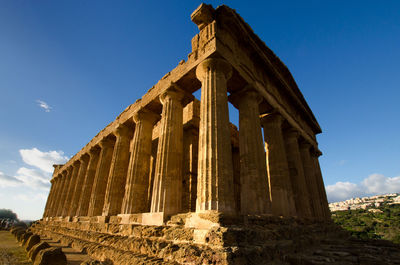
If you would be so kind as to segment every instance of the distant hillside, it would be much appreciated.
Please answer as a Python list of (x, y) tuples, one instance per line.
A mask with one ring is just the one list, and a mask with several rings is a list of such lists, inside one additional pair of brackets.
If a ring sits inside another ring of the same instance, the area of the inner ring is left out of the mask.
[(382, 203), (391, 204), (400, 204), (400, 193), (391, 193), (393, 194), (377, 195), (369, 197), (355, 198), (354, 198), (340, 202), (338, 202), (330, 203), (329, 206), (331, 211), (351, 210), (360, 209), (366, 209), (369, 207), (379, 207)]
[[(387, 194), (389, 195), (384, 195), (353, 199), (342, 202), (331, 204), (330, 205), (334, 222), (350, 232), (354, 236), (358, 238), (365, 239), (369, 238), (374, 239), (383, 239), (392, 241), (396, 243), (400, 244), (400, 207), (399, 194)], [(331, 209), (340, 209), (335, 211)]]

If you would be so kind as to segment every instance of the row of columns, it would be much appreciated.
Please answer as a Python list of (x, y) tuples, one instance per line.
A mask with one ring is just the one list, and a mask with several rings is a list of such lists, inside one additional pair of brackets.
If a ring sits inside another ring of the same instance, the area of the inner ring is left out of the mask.
[[(52, 185), (45, 211), (44, 217), (59, 216), (111, 216), (119, 214), (130, 214), (147, 212), (149, 204), (151, 213), (163, 213), (166, 217), (180, 212), (184, 209), (191, 210), (195, 200), (196, 212), (215, 211), (234, 214), (239, 210), (234, 195), (235, 188), (228, 108), (227, 83), (232, 73), (232, 67), (222, 59), (209, 58), (199, 64), (196, 70), (196, 76), (202, 82), (197, 149), (197, 170), (193, 170), (193, 165), (183, 163), (184, 142), (196, 143), (197, 133), (189, 134), (188, 140), (183, 139), (183, 106), (189, 96), (174, 84), (159, 97), (163, 105), (160, 126), (151, 199), (147, 195), (151, 185), (149, 177), (151, 167), (152, 143), (152, 133), (155, 122), (160, 119), (159, 115), (145, 109), (140, 110), (133, 115), (135, 129), (123, 124), (116, 129), (114, 136), (103, 139), (100, 143), (52, 180)], [(252, 87), (248, 86), (229, 98), (239, 110), (240, 196), (240, 212), (244, 214), (269, 214), (310, 218), (329, 219), (329, 211), (318, 161), (318, 152), (313, 150), (312, 146), (301, 138), (298, 132), (293, 129), (282, 129), (283, 118), (277, 113), (260, 116), (259, 105), (261, 99), (258, 94)], [(191, 184), (191, 189), (196, 191), (197, 195), (181, 190)], [(181, 184), (187, 180), (186, 186)]]

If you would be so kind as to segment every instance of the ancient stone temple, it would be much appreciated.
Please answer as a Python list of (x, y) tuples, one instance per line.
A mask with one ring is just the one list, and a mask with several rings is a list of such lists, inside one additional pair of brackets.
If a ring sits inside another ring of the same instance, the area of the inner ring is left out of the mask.
[[(325, 223), (330, 223), (330, 214), (318, 159), (321, 154), (316, 138), (321, 129), (288, 69), (243, 20), (235, 11), (226, 6), (215, 8), (202, 4), (190, 15), (200, 32), (192, 38), (192, 50), (187, 59), (166, 75), (141, 98), (127, 108), (64, 165), (55, 165), (51, 188), (42, 220), (35, 227), (35, 232), (67, 241), (97, 259), (111, 261), (115, 264), (159, 263), (164, 264), (263, 264), (271, 260), (280, 260), (285, 249), (293, 249), (288, 240), (311, 231), (315, 234), (337, 233), (336, 229), (327, 230)], [(229, 122), (228, 102), (239, 110), (239, 129)], [(192, 94), (201, 88), (201, 100), (197, 100)], [(280, 241), (278, 248), (269, 244)]]

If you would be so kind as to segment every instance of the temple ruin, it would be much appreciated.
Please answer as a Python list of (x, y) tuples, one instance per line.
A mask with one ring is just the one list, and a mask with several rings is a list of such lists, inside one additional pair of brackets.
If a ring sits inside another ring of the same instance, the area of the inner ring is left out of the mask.
[[(212, 7), (203, 3), (190, 15), (200, 32), (192, 38), (192, 50), (187, 59), (167, 74), (141, 98), (127, 108), (64, 165), (55, 165), (51, 188), (42, 219), (34, 228), (37, 233), (65, 240), (81, 248), (95, 258), (121, 264), (144, 255), (145, 263), (176, 264), (265, 264), (259, 261), (279, 259), (279, 253), (263, 243), (278, 238), (272, 236), (271, 228), (287, 230), (292, 239), (294, 233), (309, 233), (304, 229), (300, 232), (299, 224), (313, 226), (313, 233), (339, 233), (334, 229), (320, 228), (330, 223), (330, 214), (318, 158), (321, 154), (316, 137), (322, 131), (288, 69), (233, 9), (226, 6)], [(228, 101), (239, 110), (239, 128), (229, 122)], [(239, 262), (252, 256), (264, 257), (257, 262)], [(197, 100), (192, 94), (201, 88), (201, 99)]]

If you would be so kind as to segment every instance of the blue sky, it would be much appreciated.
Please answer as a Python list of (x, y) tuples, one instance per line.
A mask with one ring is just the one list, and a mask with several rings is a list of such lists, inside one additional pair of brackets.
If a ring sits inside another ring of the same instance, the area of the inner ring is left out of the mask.
[[(0, 208), (12, 208), (22, 219), (33, 219), (41, 217), (48, 190), (48, 180), (51, 176), (51, 163), (63, 162), (78, 151), (125, 108), (139, 98), (165, 74), (176, 66), (190, 51), (190, 40), (199, 30), (190, 20), (190, 14), (201, 1), (14, 1), (0, 1)], [(330, 201), (377, 193), (400, 192), (400, 103), (400, 28), (400, 1), (364, 1), (208, 1), (215, 7), (224, 3), (237, 10), (255, 32), (281, 59), (288, 67), (324, 131), (317, 139), (324, 154), (320, 161)], [(237, 122), (237, 113), (232, 111), (231, 120)]]

